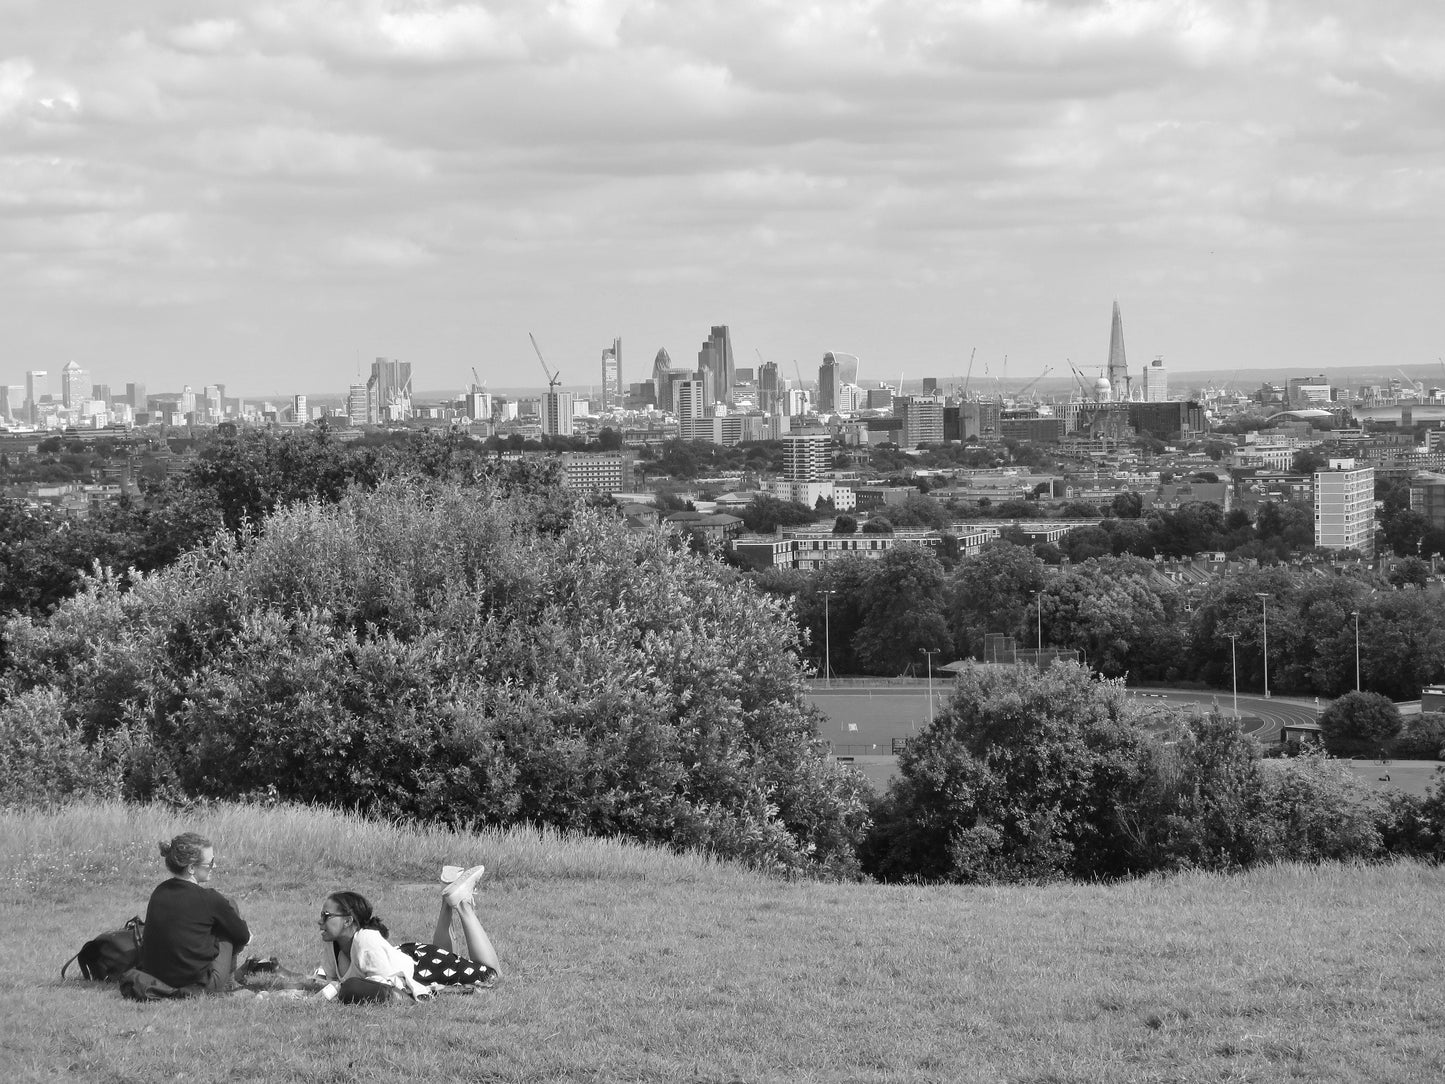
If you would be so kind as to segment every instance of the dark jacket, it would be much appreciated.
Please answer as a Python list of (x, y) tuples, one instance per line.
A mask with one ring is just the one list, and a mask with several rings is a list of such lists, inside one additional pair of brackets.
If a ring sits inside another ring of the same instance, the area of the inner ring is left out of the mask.
[(176, 988), (206, 983), (212, 965), (218, 954), (218, 940), (228, 941), (236, 952), (251, 940), (249, 928), (232, 903), (217, 891), (181, 878), (172, 878), (158, 886), (153, 892), (147, 907), (145, 933), (137, 966), (140, 970)]

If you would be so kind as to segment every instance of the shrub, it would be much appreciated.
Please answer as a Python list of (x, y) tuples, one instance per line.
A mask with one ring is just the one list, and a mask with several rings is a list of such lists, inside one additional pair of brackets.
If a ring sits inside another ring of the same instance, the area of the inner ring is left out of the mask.
[(121, 743), (122, 735), (115, 735), (107, 742), (86, 744), (73, 725), (66, 721), (63, 696), (52, 690), (35, 690), (16, 696), (0, 707), (0, 807), (21, 806), (43, 806), (82, 797), (116, 797), (121, 791), (120, 761), (113, 751)]
[(1319, 722), (1325, 747), (1333, 756), (1378, 755), (1400, 731), (1402, 722), (1398, 709), (1388, 697), (1372, 692), (1349, 692), (1332, 702), (1320, 716)]
[(1402, 719), (1401, 730), (1394, 740), (1392, 750), (1393, 756), (1404, 759), (1445, 759), (1445, 713), (1425, 712)]
[(1054, 880), (1059, 878), (1109, 876), (1135, 871), (1138, 865), (1134, 843), (1113, 812), (1140, 788), (1147, 737), (1137, 725), (1122, 684), (1095, 680), (1080, 665), (1058, 663), (1045, 673), (1030, 667), (969, 667), (962, 671), (949, 704), (899, 757), (899, 775), (875, 810), (875, 824), (860, 853), (865, 869), (884, 879), (973, 882)]
[(1323, 750), (1314, 749), (1288, 760), (1272, 761), (1267, 775), (1264, 798), (1268, 821), (1267, 832), (1260, 842), (1260, 857), (1265, 860), (1315, 862), (1338, 860), (1367, 860), (1379, 857), (1384, 853), (1384, 828), (1387, 818), (1385, 803), (1354, 778), (1349, 764), (1330, 758)]
[(222, 538), (170, 569), (128, 583), (96, 577), (46, 623), (12, 622), (12, 692), (48, 691), (69, 727), (103, 743), (113, 734), (140, 732), (126, 767), (130, 793), (239, 797), (272, 787), (281, 799), (325, 802), (380, 815), (510, 824), (525, 821), (715, 851), (770, 867), (849, 873), (866, 816), (862, 778), (831, 763), (816, 735), (816, 712), (805, 702), (798, 630), (779, 601), (761, 596), (730, 569), (674, 552), (661, 534), (634, 535), (610, 517), (580, 508), (539, 522), (527, 497), (445, 486), (429, 493), (389, 485), (330, 506), (297, 505), (272, 515), (261, 530)]

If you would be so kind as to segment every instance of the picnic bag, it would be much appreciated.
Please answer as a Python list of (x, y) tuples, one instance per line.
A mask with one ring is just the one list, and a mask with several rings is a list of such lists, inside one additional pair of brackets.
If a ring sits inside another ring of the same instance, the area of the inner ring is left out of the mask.
[(76, 955), (61, 967), (61, 980), (65, 978), (66, 972), (72, 963), (77, 964), (81, 975), (86, 979), (109, 982), (118, 981), (123, 973), (137, 966), (144, 933), (144, 920), (139, 916), (134, 916), (119, 929), (106, 932), (85, 943)]

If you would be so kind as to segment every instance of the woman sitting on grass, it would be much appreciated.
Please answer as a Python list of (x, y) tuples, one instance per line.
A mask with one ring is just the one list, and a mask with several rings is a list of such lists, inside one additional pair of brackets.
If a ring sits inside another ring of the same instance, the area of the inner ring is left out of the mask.
[(153, 996), (186, 996), (229, 992), (238, 951), (250, 941), (250, 929), (226, 896), (208, 887), (216, 862), (211, 841), (188, 831), (158, 846), (171, 877), (152, 892), (147, 908), (144, 933), (137, 968), (143, 980), (158, 979), (162, 986), (149, 985)]
[[(322, 973), (333, 985), (326, 987), (344, 1003), (381, 1002), (409, 995), (413, 999), (430, 995), (432, 987), (479, 985), (492, 981), (500, 970), (496, 953), (476, 914), (473, 896), (476, 883), (486, 870), (480, 864), (464, 872), (455, 867), (443, 868), (444, 892), (432, 944), (409, 942), (394, 946), (387, 941), (388, 931), (365, 897), (349, 890), (335, 893), (325, 900), (320, 920), (321, 938), (331, 949), (323, 952)], [(464, 935), (467, 958), (454, 953), (451, 933), (453, 917), (459, 922)]]

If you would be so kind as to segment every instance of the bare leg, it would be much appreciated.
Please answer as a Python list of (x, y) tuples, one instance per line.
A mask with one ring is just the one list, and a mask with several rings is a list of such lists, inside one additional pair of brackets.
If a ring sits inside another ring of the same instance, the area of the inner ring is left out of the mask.
[(473, 901), (469, 898), (463, 900), (452, 909), (461, 926), (466, 945), (467, 954), (474, 962), (485, 966), (496, 972), (500, 972), (500, 964), (493, 945), (478, 919)]
[(443, 898), (431, 943), (440, 948), (454, 952), (454, 939), (452, 935), (452, 909)]

